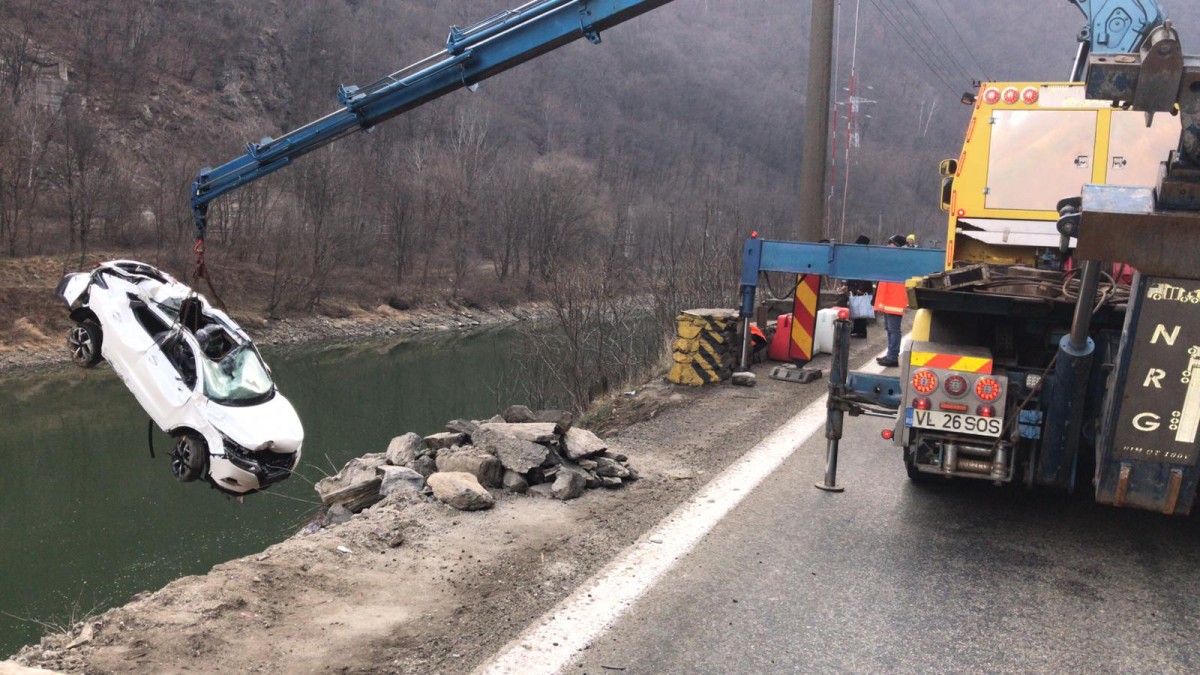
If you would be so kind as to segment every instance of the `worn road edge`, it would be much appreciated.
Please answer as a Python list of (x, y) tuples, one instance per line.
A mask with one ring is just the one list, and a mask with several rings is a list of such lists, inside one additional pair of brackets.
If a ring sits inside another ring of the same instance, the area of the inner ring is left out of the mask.
[[(520, 675), (558, 672), (605, 631), (751, 492), (815, 434), (824, 428), (827, 413), (825, 397), (821, 397), (759, 443), (605, 567), (595, 576), (502, 649), (496, 657), (476, 670), (481, 675)], [(857, 372), (878, 373), (883, 371), (873, 359)]]

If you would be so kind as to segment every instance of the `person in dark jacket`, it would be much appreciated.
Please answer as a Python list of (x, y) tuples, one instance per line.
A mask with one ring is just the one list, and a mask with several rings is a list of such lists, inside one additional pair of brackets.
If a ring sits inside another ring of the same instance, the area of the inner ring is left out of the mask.
[[(868, 295), (873, 297), (876, 288), (872, 282), (864, 280), (847, 280), (847, 287), (850, 294), (855, 296)], [(867, 338), (867, 328), (869, 319), (861, 318), (859, 319), (854, 319), (850, 336), (853, 338)], [(870, 238), (864, 235), (861, 235), (853, 242), (857, 245), (870, 245)]]

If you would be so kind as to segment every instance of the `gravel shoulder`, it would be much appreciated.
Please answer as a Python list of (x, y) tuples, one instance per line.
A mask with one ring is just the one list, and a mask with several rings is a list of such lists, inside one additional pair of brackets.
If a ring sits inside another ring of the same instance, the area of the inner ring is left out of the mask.
[[(467, 513), (415, 497), (381, 503), (343, 524), (308, 534), (300, 533), (258, 554), (215, 566), (208, 574), (183, 578), (76, 626), (72, 633), (50, 637), (19, 652), (18, 663), (72, 672), (178, 671), (227, 672), (464, 672), (485, 660), (766, 435), (825, 392), (827, 379), (805, 387), (768, 379), (769, 366), (757, 366), (758, 387), (747, 389), (721, 385), (697, 391), (656, 382), (616, 401), (614, 414), (643, 420), (607, 434), (611, 450), (626, 454), (643, 479), (618, 490), (589, 490), (581, 499), (565, 502), (497, 492), (494, 510)], [(869, 341), (854, 343), (850, 363), (860, 363), (881, 350), (885, 334), (876, 328)], [(813, 366), (828, 367), (828, 357), (821, 357)]]

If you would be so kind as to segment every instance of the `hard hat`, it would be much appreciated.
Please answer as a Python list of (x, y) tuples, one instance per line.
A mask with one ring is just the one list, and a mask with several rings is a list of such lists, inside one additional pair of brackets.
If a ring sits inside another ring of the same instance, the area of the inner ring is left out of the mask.
[(914, 234), (910, 234), (906, 237), (907, 241), (916, 241), (916, 235)]

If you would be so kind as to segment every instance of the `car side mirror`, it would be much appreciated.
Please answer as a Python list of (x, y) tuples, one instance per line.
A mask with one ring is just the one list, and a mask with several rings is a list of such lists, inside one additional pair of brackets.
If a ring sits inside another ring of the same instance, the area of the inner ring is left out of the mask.
[(951, 209), (951, 202), (953, 198), (953, 188), (954, 178), (948, 177), (943, 179), (942, 183), (940, 201), (940, 207), (943, 212), (949, 213)]
[(939, 166), (939, 175), (942, 177), (952, 177), (957, 175), (959, 166), (957, 159), (946, 159), (941, 162)]

